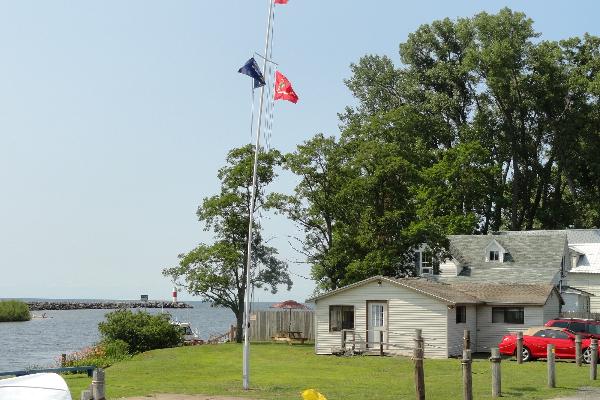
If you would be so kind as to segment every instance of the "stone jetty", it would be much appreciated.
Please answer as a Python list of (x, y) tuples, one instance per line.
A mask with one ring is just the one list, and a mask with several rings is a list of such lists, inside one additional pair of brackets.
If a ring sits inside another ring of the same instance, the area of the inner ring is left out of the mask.
[(145, 302), (139, 301), (97, 301), (93, 302), (77, 301), (36, 301), (27, 303), (31, 311), (52, 310), (70, 310), (93, 309), (116, 309), (133, 308), (137, 309), (152, 308), (178, 309), (187, 308), (193, 308), (192, 306), (184, 302), (156, 301), (149, 301)]

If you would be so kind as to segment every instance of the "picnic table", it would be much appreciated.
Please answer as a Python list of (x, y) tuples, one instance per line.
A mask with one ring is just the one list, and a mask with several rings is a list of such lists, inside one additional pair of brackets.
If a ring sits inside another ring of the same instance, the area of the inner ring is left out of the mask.
[(302, 331), (279, 331), (276, 335), (272, 336), (272, 340), (277, 341), (284, 341), (291, 345), (296, 343), (305, 344), (303, 343), (309, 339), (302, 336)]

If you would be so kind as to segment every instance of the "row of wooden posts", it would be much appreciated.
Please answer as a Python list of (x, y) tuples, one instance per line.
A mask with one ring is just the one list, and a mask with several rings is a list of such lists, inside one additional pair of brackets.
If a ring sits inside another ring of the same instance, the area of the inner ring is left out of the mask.
[[(414, 341), (415, 343), (413, 355), (415, 388), (417, 400), (425, 400), (424, 370), (423, 366), (424, 342), (421, 329), (416, 329)], [(463, 355), (461, 360), (463, 381), (463, 400), (473, 400), (472, 381), (472, 361), (470, 337), (470, 331), (465, 329), (463, 337)], [(489, 359), (491, 363), (492, 381), (492, 397), (495, 398), (502, 396), (501, 383), (501, 358), (499, 348), (491, 348), (491, 355)], [(547, 372), (548, 376), (547, 383), (548, 387), (552, 388), (556, 387), (555, 350), (555, 345), (547, 344)], [(597, 380), (598, 347), (598, 339), (591, 339), (590, 380)], [(517, 332), (517, 347), (516, 356), (518, 365), (523, 363), (523, 336), (522, 332)], [(581, 335), (576, 335), (576, 362), (577, 366), (582, 366), (582, 340)]]

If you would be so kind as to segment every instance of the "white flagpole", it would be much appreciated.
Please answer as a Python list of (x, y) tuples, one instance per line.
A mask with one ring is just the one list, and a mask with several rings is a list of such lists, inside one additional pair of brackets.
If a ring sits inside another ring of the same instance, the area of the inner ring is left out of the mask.
[[(244, 334), (243, 357), (243, 390), (249, 390), (250, 362), (250, 351), (249, 336), (250, 318), (249, 314), (250, 310), (250, 296), (252, 255), (253, 217), (255, 205), (257, 186), (257, 174), (259, 150), (263, 108), (265, 85), (261, 87), (261, 93), (258, 116), (253, 171), (253, 178), (249, 219), (247, 251), (246, 278), (246, 286), (244, 308)], [(268, 53), (271, 31), (271, 27), (274, 9), (274, 4), (273, 0), (269, 0), (269, 12), (265, 45), (265, 53), (263, 65), (263, 72), (266, 71)], [(269, 84), (268, 78), (264, 80)]]

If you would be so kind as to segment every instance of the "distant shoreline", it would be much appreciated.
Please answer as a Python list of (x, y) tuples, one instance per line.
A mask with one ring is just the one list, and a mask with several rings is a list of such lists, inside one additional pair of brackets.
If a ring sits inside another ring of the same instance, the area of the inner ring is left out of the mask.
[(137, 309), (154, 308), (179, 309), (192, 308), (194, 307), (184, 302), (156, 301), (149, 301), (145, 302), (137, 301), (27, 301), (26, 303), (29, 307), (30, 311), (68, 310), (103, 309), (120, 309), (133, 308)]

